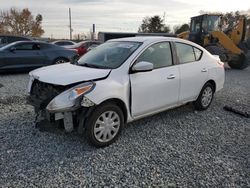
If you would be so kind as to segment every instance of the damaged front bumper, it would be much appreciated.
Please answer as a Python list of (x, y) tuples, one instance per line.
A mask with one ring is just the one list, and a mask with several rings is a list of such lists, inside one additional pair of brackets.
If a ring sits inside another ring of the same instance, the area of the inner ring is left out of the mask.
[(49, 122), (54, 122), (63, 119), (64, 127), (67, 132), (71, 132), (74, 128), (74, 123), (75, 121), (79, 122), (79, 115), (82, 110), (80, 109), (85, 109), (91, 107), (96, 104), (90, 100), (84, 95), (89, 92), (92, 91), (95, 86), (95, 84), (91, 82), (80, 84), (75, 86), (62, 92), (56, 90), (54, 86), (47, 85), (43, 83), (38, 85), (38, 87), (30, 90), (30, 95), (27, 100), (30, 105), (34, 106), (35, 110), (37, 114), (37, 121), (36, 123), (42, 120), (49, 120)]

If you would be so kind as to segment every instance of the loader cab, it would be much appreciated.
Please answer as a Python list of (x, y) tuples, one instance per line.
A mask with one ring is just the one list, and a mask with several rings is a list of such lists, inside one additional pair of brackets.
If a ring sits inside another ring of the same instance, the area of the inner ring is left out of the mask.
[(189, 40), (194, 42), (200, 45), (203, 45), (204, 36), (209, 35), (212, 31), (216, 31), (220, 30), (221, 24), (221, 15), (217, 15), (213, 14), (213, 15), (208, 14), (204, 14), (199, 16), (193, 17), (191, 19), (191, 24), (190, 29)]

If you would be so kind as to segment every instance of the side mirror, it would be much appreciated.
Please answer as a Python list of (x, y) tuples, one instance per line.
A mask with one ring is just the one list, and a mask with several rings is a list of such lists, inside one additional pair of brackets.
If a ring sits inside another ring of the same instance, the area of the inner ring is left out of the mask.
[(13, 52), (17, 49), (14, 47), (12, 47), (9, 49), (11, 53), (12, 52)]
[(132, 73), (139, 72), (145, 72), (152, 71), (153, 69), (153, 64), (149, 62), (144, 61), (140, 61), (142, 62), (139, 62), (134, 65), (133, 66), (131, 70), (132, 70)]

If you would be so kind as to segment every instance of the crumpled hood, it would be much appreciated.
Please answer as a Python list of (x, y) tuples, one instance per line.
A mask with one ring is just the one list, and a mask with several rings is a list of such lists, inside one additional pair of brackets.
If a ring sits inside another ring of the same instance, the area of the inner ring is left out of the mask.
[(58, 85), (63, 85), (63, 86), (83, 81), (88, 81), (90, 80), (103, 78), (107, 76), (111, 70), (109, 69), (102, 69), (90, 68), (82, 66), (75, 65), (68, 63), (63, 63), (61, 64), (48, 66), (37, 69), (30, 72), (29, 75), (42, 82)]

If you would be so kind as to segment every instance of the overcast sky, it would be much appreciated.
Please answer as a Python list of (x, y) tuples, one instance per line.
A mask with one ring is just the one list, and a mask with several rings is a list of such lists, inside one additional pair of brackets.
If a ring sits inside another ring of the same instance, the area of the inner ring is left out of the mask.
[(78, 33), (89, 32), (94, 22), (98, 31), (136, 32), (142, 20), (146, 16), (158, 15), (163, 17), (165, 11), (165, 22), (172, 27), (176, 25), (189, 22), (191, 16), (198, 15), (201, 10), (213, 12), (222, 12), (222, 13), (239, 10), (246, 11), (250, 9), (250, 0), (229, 0), (225, 1), (215, 0), (138, 0), (0, 0), (0, 9), (6, 10), (12, 7), (21, 8), (29, 8), (33, 14), (42, 14), (43, 18), (43, 28), (45, 31), (44, 37), (51, 37), (51, 36), (59, 38), (69, 38), (69, 31), (68, 8), (71, 7), (72, 17), (72, 21), (73, 35)]

